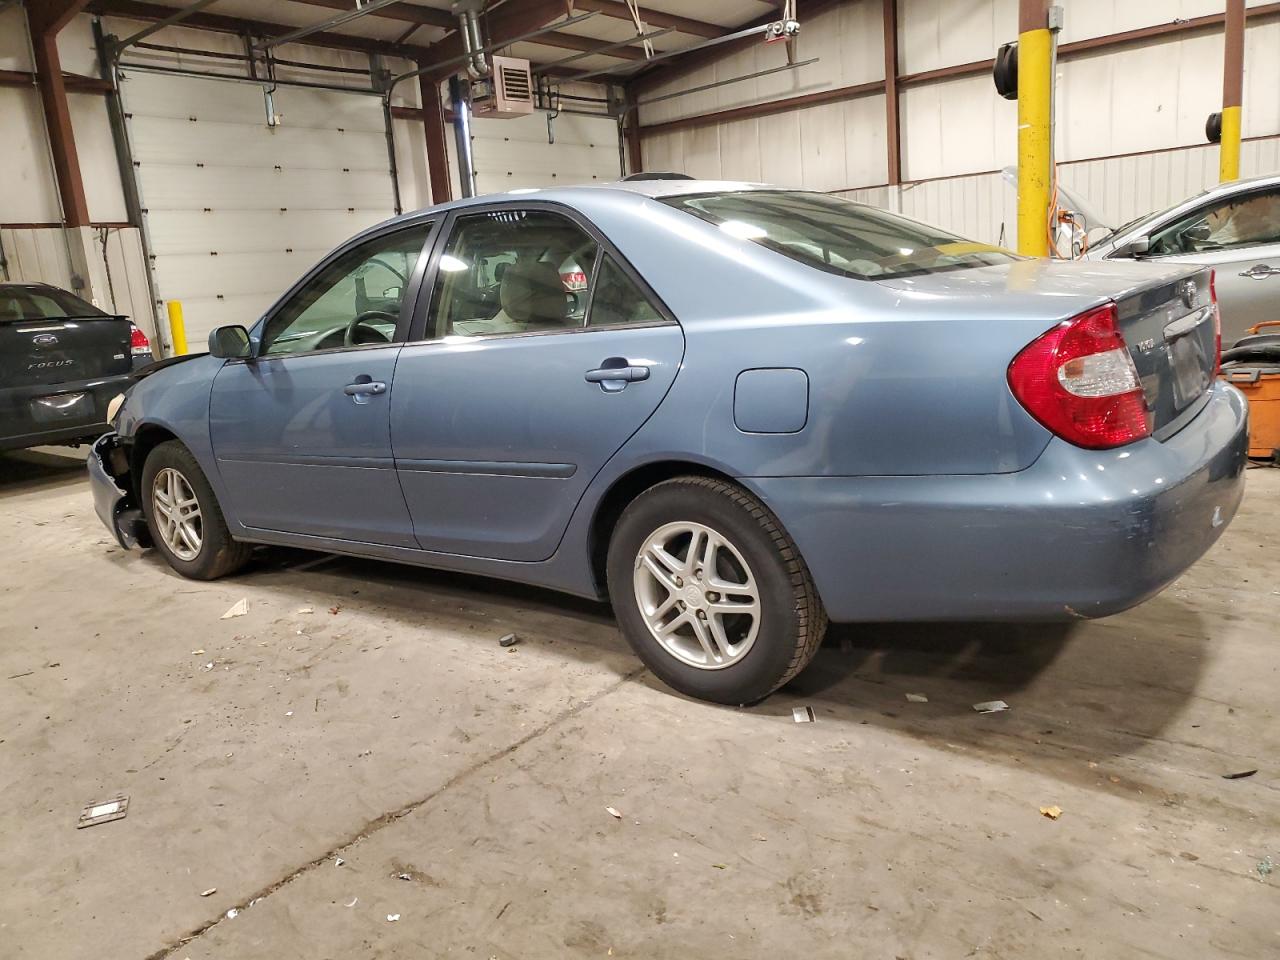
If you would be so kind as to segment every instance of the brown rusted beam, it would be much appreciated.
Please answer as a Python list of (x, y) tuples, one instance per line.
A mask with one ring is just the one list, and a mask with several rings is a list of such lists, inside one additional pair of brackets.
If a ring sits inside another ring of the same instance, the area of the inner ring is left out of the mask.
[(392, 117), (396, 119), (402, 119), (413, 120), (421, 122), (425, 121), (425, 112), (420, 108), (401, 105), (390, 105), (389, 110)]
[(70, 227), (88, 226), (90, 221), (86, 197), (67, 100), (67, 87), (63, 77), (57, 44), (57, 34), (73, 17), (84, 9), (88, 0), (32, 0), (28, 7), (28, 21), (34, 53), (34, 65), (61, 203), (64, 222)]
[(433, 205), (451, 200), (451, 192), (444, 112), (437, 84), (423, 74), (418, 77), (420, 98), (424, 114), (424, 129), (428, 174)]
[[(369, 13), (373, 17), (448, 29), (456, 29), (458, 20), (446, 10), (406, 2), (392, 4)], [(292, 2), (339, 11), (350, 11), (357, 6), (354, 0), (289, 0)]]
[(640, 134), (648, 135), (766, 116), (798, 109), (832, 103), (883, 92), (884, 83), (880, 80), (831, 89), (692, 116), (640, 127)]
[[(554, 31), (524, 42), (578, 51), (591, 51), (609, 42), (605, 40), (560, 31)], [(614, 47), (606, 51), (602, 51), (599, 55), (624, 60), (637, 61), (646, 59), (644, 51), (631, 47)]]
[(624, 134), (627, 153), (628, 173), (637, 173), (643, 171), (643, 162), (642, 141), (639, 123), (639, 112), (634, 94), (631, 90), (626, 89), (624, 93)]
[(900, 109), (898, 90), (898, 45), (897, 0), (883, 0), (882, 11), (885, 80), (884, 86), (887, 144), (887, 179), (889, 184), (896, 185), (901, 181)]
[[(522, 2), (510, 2), (484, 15), (482, 37), (486, 46), (498, 46), (511, 39), (541, 28), (565, 15), (568, 7), (566, 0), (522, 0)], [(463, 57), (465, 53), (460, 32), (456, 31), (432, 46), (428, 55), (420, 58), (426, 64), (448, 62)], [(435, 79), (440, 79), (453, 73), (456, 68), (446, 67), (437, 72)], [(545, 36), (539, 36), (534, 42), (545, 41)]]
[[(428, 47), (413, 45), (402, 45), (376, 39), (330, 32), (320, 32), (304, 38), (306, 45), (371, 53), (391, 54), (413, 59), (430, 56)], [(265, 38), (282, 35), (296, 29), (295, 26), (255, 19), (246, 19), (201, 11), (183, 20), (183, 27), (203, 29), (240, 35), (250, 34)], [(173, 14), (174, 8), (138, 0), (89, 0), (88, 10), (94, 13), (148, 21), (162, 19)]]
[[(68, 92), (83, 93), (111, 93), (112, 87), (109, 81), (98, 78), (63, 72), (63, 82)], [(32, 72), (8, 70), (0, 70), (0, 87), (25, 87), (34, 88), (36, 84), (36, 75)]]
[[(681, 33), (709, 39), (722, 35), (731, 30), (717, 25), (677, 15), (641, 7), (639, 11), (642, 23), (650, 27), (670, 27)], [(620, 0), (576, 0), (574, 6), (576, 10), (586, 12), (593, 11), (612, 18), (632, 22), (632, 16), (625, 3)]]

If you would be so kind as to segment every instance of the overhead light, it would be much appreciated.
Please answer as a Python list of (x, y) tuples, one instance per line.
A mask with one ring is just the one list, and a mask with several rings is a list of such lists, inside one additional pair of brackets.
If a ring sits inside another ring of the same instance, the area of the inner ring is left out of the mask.
[(441, 255), (439, 263), (440, 269), (447, 272), (459, 272), (469, 269), (469, 265), (460, 259), (448, 254)]

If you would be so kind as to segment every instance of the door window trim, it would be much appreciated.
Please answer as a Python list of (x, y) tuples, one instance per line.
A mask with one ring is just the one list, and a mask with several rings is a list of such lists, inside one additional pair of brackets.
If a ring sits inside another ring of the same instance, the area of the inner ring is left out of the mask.
[[(435, 212), (380, 224), (361, 233), (341, 244), (324, 257), (286, 291), (249, 329), (255, 354), (247, 358), (235, 359), (226, 362), (240, 364), (316, 356), (325, 356), (337, 353), (384, 349), (403, 346), (407, 339), (412, 319), (415, 315), (427, 269), (433, 262), (434, 249), (441, 235), (441, 227), (448, 217)], [(273, 318), (288, 306), (295, 296), (334, 262), (359, 246), (405, 231), (420, 228), (424, 225), (429, 227), (400, 305), (400, 312), (391, 342), (382, 343), (346, 345), (319, 350), (272, 355), (260, 353), (262, 333)]]
[[(436, 283), (440, 281), (439, 261), (460, 217), (499, 211), (541, 210), (564, 216), (588, 235), (597, 245), (596, 265), (592, 275), (588, 303), (583, 325), (572, 328), (502, 333), (487, 333), (464, 337), (468, 341), (575, 335), (608, 331), (679, 325), (678, 319), (640, 274), (601, 230), (588, 218), (572, 206), (557, 201), (543, 200), (529, 200), (516, 203), (505, 201), (492, 201), (450, 209), (436, 229), (429, 263), (418, 293), (405, 344), (441, 343), (449, 337), (428, 336), (427, 321)], [(623, 272), (636, 286), (660, 315), (662, 320), (600, 326), (590, 324), (590, 312), (595, 293), (597, 271), (603, 253), (608, 253)]]

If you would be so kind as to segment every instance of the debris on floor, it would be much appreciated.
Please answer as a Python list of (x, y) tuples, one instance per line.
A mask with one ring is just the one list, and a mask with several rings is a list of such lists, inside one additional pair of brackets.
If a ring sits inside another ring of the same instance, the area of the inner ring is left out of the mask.
[(401, 915), (397, 913), (398, 914), (387, 914), (387, 922), (394, 922), (399, 921)]
[(926, 695), (915, 693), (906, 693), (905, 697), (908, 702), (919, 703), (925, 703), (929, 702)]
[(973, 709), (978, 712), (983, 714), (1007, 711), (1010, 706), (1003, 700), (993, 700), (974, 704)]
[(1063, 811), (1059, 806), (1055, 805), (1049, 806), (1041, 806), (1039, 810), (1042, 816), (1055, 821), (1059, 819)]
[(1259, 862), (1256, 869), (1259, 874), (1262, 878), (1266, 878), (1273, 872), (1275, 865), (1270, 855), (1268, 855)]
[(803, 707), (792, 707), (793, 722), (797, 723), (804, 723), (815, 722), (816, 717), (811, 707), (805, 706)]
[(233, 919), (238, 916), (239, 910), (236, 908), (232, 908), (227, 911), (225, 915), (226, 919)]
[(202, 648), (191, 651), (191, 655), (203, 655), (206, 651)]
[(396, 874), (396, 878), (400, 880), (407, 881), (412, 881), (413, 879), (412, 875), (406, 872)]
[(207, 897), (217, 892), (217, 887), (212, 887), (205, 890), (200, 893), (200, 897)]
[(518, 637), (512, 632), (501, 637), (498, 642), (501, 647), (507, 648), (515, 646), (516, 644), (520, 642)]
[(335, 857), (334, 863), (335, 867), (340, 867), (344, 865), (346, 861), (341, 857)]
[(248, 605), (247, 598), (241, 598), (219, 618), (225, 620), (247, 615)]
[(351, 902), (344, 905), (345, 907), (350, 908), (355, 906), (358, 902), (358, 897), (355, 897)]
[(1226, 774), (1222, 776), (1223, 779), (1234, 780), (1247, 778), (1254, 775), (1259, 771), (1256, 769), (1251, 769), (1249, 770)]
[(608, 813), (616, 819), (622, 819), (622, 814), (617, 809), (611, 806), (605, 808), (607, 813)]
[(314, 613), (314, 608), (309, 606), (305, 607), (301, 607), (295, 610), (295, 614), (300, 615), (308, 615)]
[(77, 824), (78, 829), (116, 820), (122, 819), (126, 816), (130, 798), (122, 795), (110, 800), (93, 803), (86, 805), (81, 814)]

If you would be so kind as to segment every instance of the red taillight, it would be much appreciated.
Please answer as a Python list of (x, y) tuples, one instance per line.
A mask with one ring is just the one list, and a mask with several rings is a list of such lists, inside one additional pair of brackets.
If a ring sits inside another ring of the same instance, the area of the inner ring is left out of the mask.
[(1010, 364), (1008, 378), (1013, 394), (1036, 419), (1055, 434), (1076, 445), (1092, 449), (1105, 449), (1130, 443), (1151, 435), (1151, 426), (1138, 375), (1117, 324), (1116, 305), (1109, 304), (1065, 321), (1025, 347)]
[(1216, 270), (1210, 270), (1210, 289), (1214, 323), (1215, 341), (1215, 359), (1213, 377), (1217, 377), (1221, 370), (1222, 340), (1220, 311), (1216, 294)]
[(130, 323), (131, 339), (131, 353), (135, 355), (152, 353), (149, 340), (143, 331), (133, 323)]

